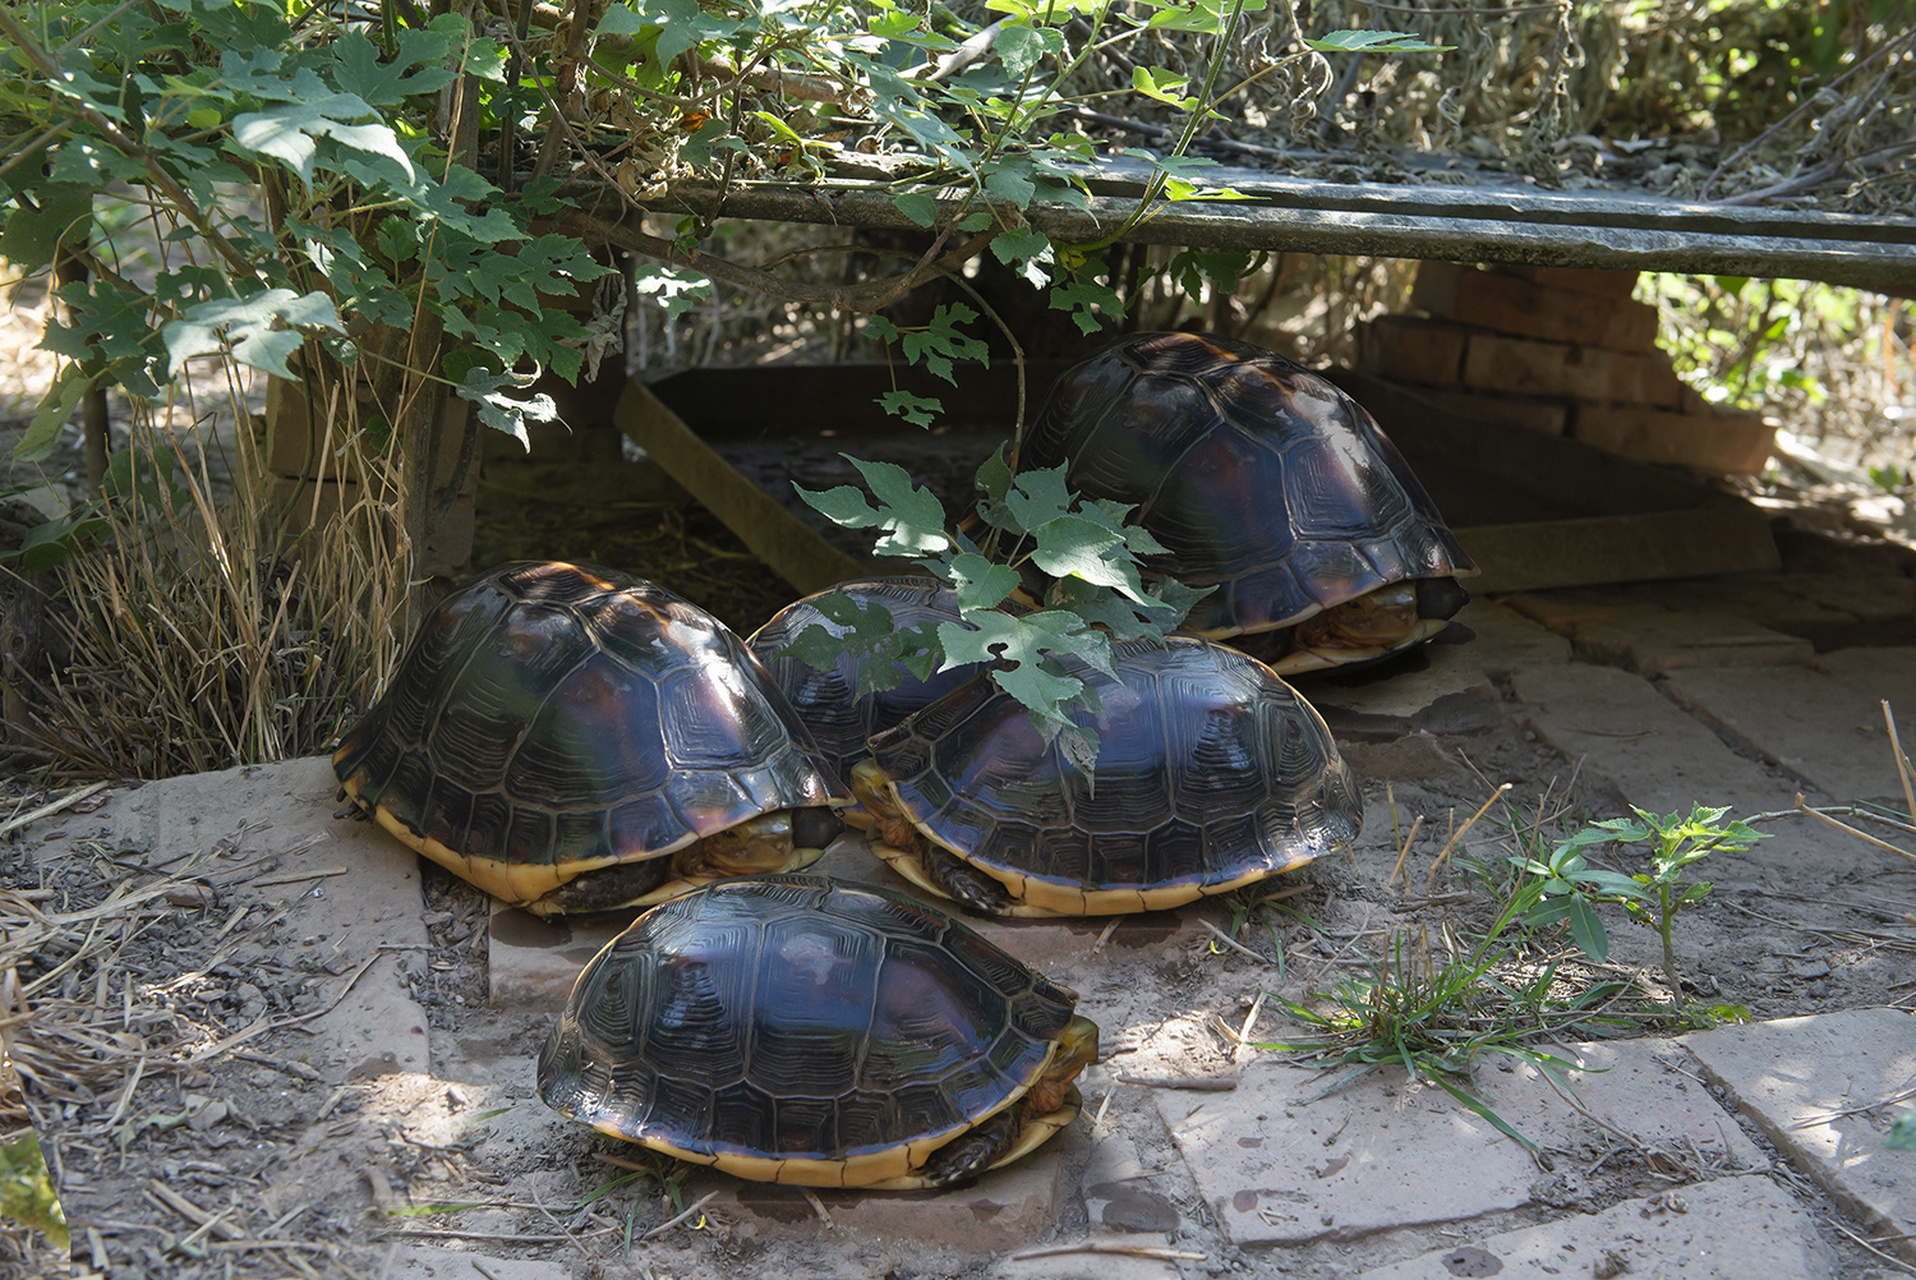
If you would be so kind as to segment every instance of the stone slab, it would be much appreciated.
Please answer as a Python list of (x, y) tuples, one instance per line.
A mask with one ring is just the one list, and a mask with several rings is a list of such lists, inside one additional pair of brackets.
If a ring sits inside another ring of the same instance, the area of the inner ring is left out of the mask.
[[(1300, 1244), (1321, 1238), (1461, 1221), (1579, 1193), (1567, 1174), (1543, 1179), (1526, 1150), (1435, 1086), (1410, 1083), (1401, 1071), (1382, 1069), (1319, 1098), (1337, 1074), (1264, 1061), (1245, 1067), (1232, 1093), (1203, 1095), (1166, 1090), (1157, 1093), (1159, 1111), (1206, 1201), (1233, 1242), (1242, 1245)], [(1607, 1150), (1615, 1143), (1595, 1122), (1611, 1125), (1647, 1148), (1695, 1147), (1712, 1166), (1726, 1170), (1761, 1168), (1767, 1163), (1761, 1151), (1673, 1058), (1682, 1052), (1655, 1041), (1584, 1043), (1559, 1052), (1583, 1067), (1568, 1074), (1577, 1097), (1594, 1121), (1578, 1113), (1528, 1064), (1478, 1070), (1477, 1091), (1500, 1117), (1538, 1146), (1557, 1151)]]
[(1462, 1220), (1529, 1204), (1536, 1169), (1526, 1151), (1434, 1087), (1409, 1086), (1401, 1072), (1379, 1072), (1313, 1102), (1311, 1098), (1334, 1078), (1327, 1073), (1263, 1061), (1246, 1067), (1234, 1092), (1213, 1094), (1160, 1089), (1155, 1095), (1160, 1114), (1220, 1228), (1238, 1245), (1298, 1245), (1324, 1237)]
[(949, 1191), (891, 1192), (812, 1190), (830, 1221), (828, 1226), (802, 1189), (703, 1175), (686, 1189), (688, 1199), (719, 1189), (709, 1207), (736, 1224), (750, 1224), (753, 1233), (840, 1239), (850, 1234), (865, 1242), (909, 1241), (917, 1245), (979, 1253), (994, 1252), (1032, 1244), (1055, 1229), (1071, 1153), (1082, 1141), (1082, 1125), (1076, 1125), (1027, 1158), (985, 1175), (972, 1185)]
[(390, 1244), (379, 1254), (377, 1275), (383, 1280), (567, 1280), (577, 1274), (576, 1263), (564, 1264), (538, 1259), (506, 1259), (486, 1254), (443, 1248)]
[(1656, 691), (1648, 681), (1617, 668), (1574, 663), (1560, 667), (1520, 671), (1512, 680), (1524, 723), (1569, 760), (1583, 762), (1586, 775), (1597, 774), (1612, 783), (1620, 799), (1647, 809), (1688, 812), (1691, 802), (1726, 804), (1743, 814), (1790, 807), (1795, 789), (1793, 780), (1778, 777), (1761, 765), (1734, 752), (1706, 726)]
[(1517, 611), (1570, 640), (1575, 655), (1582, 660), (1652, 675), (1693, 667), (1742, 667), (1808, 663), (1815, 650), (1808, 640), (1763, 626), (1741, 612), (1672, 607), (1631, 594), (1596, 592), (1558, 592), (1514, 597), (1510, 603)]
[[(1736, 818), (1791, 809), (1800, 783), (1732, 750), (1710, 728), (1658, 692), (1648, 681), (1616, 668), (1573, 663), (1518, 672), (1512, 682), (1522, 723), (1579, 769), (1584, 785), (1624, 803), (1661, 813), (1688, 812), (1693, 804), (1728, 805)], [(1709, 878), (1722, 887), (1799, 882), (1802, 858), (1811, 857), (1828, 875), (1850, 874), (1878, 866), (1881, 853), (1838, 832), (1775, 823), (1765, 829), (1772, 834), (1748, 851), (1709, 859)]]
[(1808, 667), (1779, 669), (1754, 682), (1743, 672), (1703, 669), (1674, 672), (1666, 686), (1681, 704), (1725, 733), (1837, 801), (1874, 800), (1901, 810), (1905, 803), (1880, 706), (1887, 699), (1896, 712), (1898, 732), (1905, 752), (1916, 752), (1916, 647), (1843, 650), (1823, 655)]
[(1643, 604), (1582, 621), (1570, 631), (1574, 652), (1585, 661), (1616, 666), (1649, 676), (1698, 667), (1763, 667), (1806, 664), (1814, 656), (1814, 647), (1808, 639), (1779, 632), (1736, 614), (1696, 610), (1674, 611)]
[(1455, 618), (1474, 633), (1474, 639), (1465, 649), (1465, 656), (1490, 678), (1501, 678), (1516, 671), (1533, 667), (1558, 665), (1572, 660), (1569, 641), (1511, 607), (1511, 602), (1474, 599)]
[[(288, 962), (312, 959), (329, 998), (354, 973), (367, 966), (332, 1010), (299, 1025), (313, 1037), (302, 1041), (301, 1055), (334, 1083), (394, 1071), (429, 1069), (427, 1018), (410, 996), (402, 966), (428, 944), (416, 856), (372, 824), (335, 819), (337, 784), (328, 758), (311, 758), (162, 780), (119, 793), (83, 822), (154, 867), (166, 867), (193, 854), (215, 853), (198, 864), (226, 903), (251, 900), (285, 909)], [(68, 816), (60, 822), (78, 837), (83, 821)], [(59, 856), (60, 844), (42, 846), (40, 858)], [(288, 878), (306, 866), (317, 873), (310, 879)]]
[(1825, 1187), (1844, 1208), (1886, 1238), (1884, 1246), (1916, 1259), (1916, 1152), (1885, 1150), (1886, 1131), (1916, 1085), (1916, 1020), (1902, 1010), (1882, 1008), (1838, 1012), (1693, 1033), (1683, 1038), (1711, 1080), (1729, 1092), (1732, 1100), (1801, 1170)]
[(1628, 1200), (1595, 1215), (1576, 1215), (1542, 1226), (1501, 1233), (1359, 1273), (1363, 1280), (1452, 1280), (1457, 1276), (1559, 1277), (1600, 1275), (1681, 1276), (1688, 1280), (1824, 1280), (1835, 1273), (1834, 1258), (1818, 1236), (1811, 1215), (1766, 1177), (1757, 1175), (1723, 1178), (1674, 1190), (1652, 1199)]

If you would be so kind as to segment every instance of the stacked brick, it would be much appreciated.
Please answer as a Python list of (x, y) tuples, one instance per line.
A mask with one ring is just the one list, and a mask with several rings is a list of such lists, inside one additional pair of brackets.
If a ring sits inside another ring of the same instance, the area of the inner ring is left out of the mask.
[(1628, 271), (1514, 267), (1486, 270), (1444, 262), (1422, 263), (1411, 303), (1428, 316), (1381, 316), (1359, 329), (1358, 368), (1410, 388), (1441, 406), (1466, 417), (1503, 422), (1574, 439), (1636, 460), (1682, 465), (1719, 475), (1760, 472), (1771, 452), (1774, 430), (1758, 416), (1712, 407), (1682, 383), (1656, 345), (1656, 309), (1631, 298), (1636, 276)]
[[(323, 406), (311, 406), (302, 383), (276, 378), (268, 379), (263, 426), (267, 512), (290, 533), (330, 523), (343, 510), (351, 510), (361, 499), (362, 479), (349, 459), (342, 458)], [(465, 463), (459, 494), (429, 535), (419, 567), (427, 576), (462, 577), (469, 566), (475, 530), (478, 450)], [(460, 464), (470, 405), (459, 397), (449, 397), (435, 483), (447, 485)], [(296, 559), (300, 544), (294, 542), (290, 552)]]

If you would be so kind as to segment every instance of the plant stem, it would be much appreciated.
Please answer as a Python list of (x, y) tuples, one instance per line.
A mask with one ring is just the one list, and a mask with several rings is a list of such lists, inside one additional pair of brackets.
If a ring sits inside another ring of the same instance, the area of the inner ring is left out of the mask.
[(1676, 910), (1671, 901), (1671, 887), (1667, 884), (1658, 885), (1660, 917), (1660, 931), (1663, 949), (1665, 978), (1670, 988), (1670, 1001), (1673, 1008), (1680, 1007), (1683, 1003), (1679, 974), (1673, 946), (1673, 926)]

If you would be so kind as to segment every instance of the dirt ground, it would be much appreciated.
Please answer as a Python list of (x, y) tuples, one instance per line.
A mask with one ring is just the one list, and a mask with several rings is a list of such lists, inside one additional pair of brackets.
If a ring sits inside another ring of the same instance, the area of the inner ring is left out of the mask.
[[(318, 1058), (308, 1027), (359, 975), (300, 922), (301, 861), (272, 836), (272, 814), (239, 814), (184, 861), (159, 867), (137, 841), (95, 839), (88, 813), (97, 795), (6, 837), (0, 871), (12, 963), (45, 1032), (14, 1050), (75, 1231), (75, 1260), (96, 1275), (454, 1275), (393, 1248), (476, 1251), (482, 1276), (569, 1274), (713, 1280), (737, 1273), (917, 1277), (1001, 1274), (1004, 1248), (966, 1249), (910, 1203), (895, 1222), (924, 1222), (931, 1239), (862, 1228), (857, 1197), (763, 1192), (663, 1161), (549, 1116), (533, 1097), (530, 1064), (553, 1016), (490, 1007), (484, 896), (426, 863), (418, 876), (420, 941), (390, 944), (429, 1026), (431, 1074), (372, 1059), (343, 1071)], [(1155, 1266), (1136, 1274), (1338, 1276), (1415, 1250), (1387, 1234), (1267, 1252), (1239, 1250), (1224, 1237), (1179, 1161), (1154, 1097), (1166, 1088), (1228, 1089), (1252, 1051), (1236, 1042), (1305, 1034), (1269, 997), (1306, 1003), (1403, 949), (1419, 957), (1470, 942), (1498, 909), (1493, 882), (1520, 829), (1550, 832), (1618, 809), (1523, 727), (1524, 710), (1504, 692), (1462, 709), (1435, 733), (1349, 735), (1344, 743), (1364, 780), (1367, 826), (1355, 847), (1268, 887), (1282, 902), (1258, 904), (1253, 894), (1132, 918), (991, 926), (992, 937), (1081, 993), (1081, 1010), (1104, 1027), (1104, 1058), (1085, 1076), (1086, 1118), (1058, 1142), (1054, 1240), (1083, 1238), (1090, 1222), (1083, 1186), (1115, 1160), (1159, 1175), (1125, 1203), (1100, 1205), (1102, 1223), (1132, 1222), (1144, 1259), (1058, 1258), (1047, 1276)], [(1782, 884), (1739, 878), (1684, 914), (1677, 936), (1698, 1002), (1745, 1005), (1756, 1019), (1910, 1002), (1916, 883), (1888, 856), (1878, 876), (1805, 867)], [(1537, 1157), (1541, 1204), (1586, 1210), (1668, 1190), (1707, 1171), (1592, 1129)], [(1563, 939), (1527, 951), (1506, 977), (1558, 959), (1563, 996), (1612, 978), (1632, 987), (1560, 1039), (1671, 1031), (1650, 1006), (1662, 995), (1654, 936), (1614, 916), (1611, 964), (1585, 965)], [(1399, 670), (1322, 682), (1314, 696), (1335, 704), (1339, 687), (1421, 678), (1418, 659)], [(882, 881), (890, 876), (858, 849), (835, 850), (822, 870)], [(1511, 789), (1435, 868), (1438, 850), (1503, 782)], [(1873, 1274), (1874, 1261), (1831, 1231), (1849, 1277)], [(313, 1153), (338, 1150), (317, 1178)], [(1423, 826), (1397, 871), (1406, 833)], [(813, 1217), (851, 1220), (820, 1232)]]
[[(326, 853), (286, 843), (275, 810), (216, 813), (186, 854), (101, 831), (96, 793), (0, 837), (0, 914), (10, 1019), (25, 1020), (10, 1049), (73, 1227), (76, 1273), (113, 1276), (641, 1276), (653, 1280), (719, 1280), (736, 1275), (984, 1276), (1342, 1275), (1417, 1251), (1418, 1241), (1388, 1232), (1263, 1252), (1233, 1246), (1182, 1165), (1156, 1101), (1167, 1090), (1226, 1091), (1257, 1051), (1241, 1043), (1306, 1035), (1277, 1001), (1310, 1002), (1400, 953), (1421, 960), (1471, 943), (1498, 911), (1497, 878), (1517, 843), (1622, 812), (1615, 796), (1538, 740), (1508, 684), (1490, 683), (1417, 731), (1371, 731), (1359, 717), (1333, 721), (1364, 786), (1367, 825), (1355, 847), (1254, 894), (1130, 918), (990, 926), (991, 937), (1081, 993), (1081, 1010), (1104, 1028), (1104, 1057), (1085, 1076), (1086, 1117), (1036, 1161), (1057, 1192), (1017, 1185), (1052, 1216), (1031, 1240), (1080, 1241), (1093, 1226), (1092, 1192), (1148, 1171), (1150, 1189), (1106, 1193), (1096, 1221), (1129, 1228), (1139, 1256), (1012, 1261), (1017, 1244), (972, 1245), (925, 1201), (902, 1200), (890, 1218), (847, 1195), (764, 1192), (661, 1160), (552, 1117), (534, 1098), (530, 1068), (553, 1012), (494, 1008), (489, 997), (487, 900), (467, 884), (421, 863), (394, 918), (417, 921), (384, 945), (425, 1020), (429, 1052), (416, 1064), (328, 1061), (313, 1029), (366, 974), (303, 921)], [(1677, 942), (1697, 1003), (1744, 1006), (1758, 1020), (1916, 1000), (1916, 879), (1887, 853), (1867, 872), (1850, 856), (1762, 875), (1733, 875), (1681, 918)], [(621, 508), (545, 496), (532, 513), (498, 514), (480, 557), (577, 556), (655, 574), (748, 631), (790, 595), (712, 521), (653, 502)], [(1488, 1222), (1499, 1228), (1671, 1191), (1710, 1171), (1680, 1150), (1648, 1150), (1591, 1127), (1537, 1155), (1537, 1205)], [(1556, 961), (1563, 998), (1609, 980), (1627, 988), (1559, 1039), (1677, 1031), (1653, 1007), (1664, 997), (1654, 936), (1614, 915), (1610, 964), (1585, 964), (1565, 939), (1544, 939), (1499, 973), (1515, 979)], [(1431, 665), (1417, 658), (1392, 669), (1306, 684), (1306, 695), (1335, 705), (1342, 690), (1424, 679)], [(64, 1258), (17, 1232), (0, 1274), (63, 1275)], [(1884, 1263), (1825, 1227), (1847, 1280), (1883, 1274)], [(885, 881), (890, 874), (848, 846), (820, 870)], [(1779, 1163), (1772, 1172), (1831, 1223), (1842, 1214)], [(17, 818), (56, 796), (11, 784), (0, 803)], [(1003, 1203), (957, 1201), (985, 1240)], [(1450, 837), (1506, 782), (1510, 788), (1435, 866)], [(331, 807), (322, 786), (299, 803)], [(391, 844), (394, 866), (415, 860)]]

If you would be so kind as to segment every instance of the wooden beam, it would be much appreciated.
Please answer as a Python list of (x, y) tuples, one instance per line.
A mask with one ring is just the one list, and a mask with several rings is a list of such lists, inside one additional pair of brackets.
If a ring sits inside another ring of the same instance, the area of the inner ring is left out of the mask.
[[(1881, 217), (1682, 202), (1622, 187), (1561, 193), (1515, 184), (1507, 176), (1478, 174), (1460, 185), (1335, 184), (1221, 166), (1204, 170), (1205, 182), (1243, 192), (1245, 199), (1166, 202), (1124, 236), (1126, 241), (1230, 249), (1373, 255), (1403, 258), (1812, 279), (1909, 296), (1916, 295), (1916, 217)], [(698, 215), (904, 229), (917, 226), (892, 203), (896, 187), (869, 177), (832, 178), (814, 184), (736, 183), (724, 191), (691, 183), (675, 187), (652, 208)], [(1148, 169), (1129, 158), (1112, 158), (1084, 170), (1091, 194), (1083, 211), (1056, 204), (1034, 204), (1025, 212), (1031, 224), (1061, 244), (1088, 243), (1114, 233), (1135, 208)]]
[(874, 567), (834, 547), (777, 500), (751, 482), (701, 440), (638, 379), (629, 380), (614, 412), (618, 428), (699, 502), (716, 515), (739, 537), (749, 550), (803, 595), (848, 579), (868, 575)]

